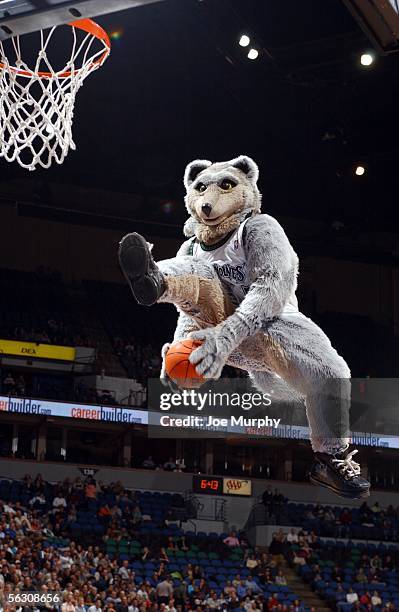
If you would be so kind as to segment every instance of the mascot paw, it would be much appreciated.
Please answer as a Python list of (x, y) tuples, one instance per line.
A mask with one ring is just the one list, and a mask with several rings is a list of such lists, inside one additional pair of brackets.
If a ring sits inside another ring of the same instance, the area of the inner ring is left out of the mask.
[(167, 343), (163, 345), (161, 352), (162, 362), (162, 366), (160, 374), (160, 380), (163, 386), (174, 392), (178, 389), (177, 385), (170, 379), (166, 372), (165, 361), (165, 356), (171, 345), (171, 343)]
[(189, 360), (192, 364), (196, 366), (196, 371), (206, 378), (217, 379), (220, 377), (223, 368), (228, 358), (230, 351), (228, 351), (224, 339), (217, 328), (211, 328), (191, 333), (190, 338), (194, 340), (202, 342), (201, 346), (191, 353)]
[(161, 350), (162, 364), (160, 375), (161, 382), (166, 386), (167, 382), (168, 377), (166, 373), (165, 362), (165, 357), (171, 345), (171, 343), (167, 343), (165, 344), (164, 344)]

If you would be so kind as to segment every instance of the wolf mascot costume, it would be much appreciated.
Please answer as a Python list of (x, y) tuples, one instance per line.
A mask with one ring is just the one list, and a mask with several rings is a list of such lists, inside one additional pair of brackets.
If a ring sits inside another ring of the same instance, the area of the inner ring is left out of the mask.
[(350, 397), (350, 371), (345, 361), (336, 351), (321, 329), (299, 311), (295, 293), (297, 285), (298, 259), (283, 229), (273, 217), (261, 213), (261, 196), (257, 186), (258, 167), (250, 157), (242, 156), (230, 161), (214, 163), (206, 160), (195, 160), (185, 170), (186, 205), (189, 217), (183, 229), (187, 238), (174, 258), (154, 263), (150, 247), (143, 237), (135, 233), (125, 236), (120, 245), (119, 256), (121, 267), (138, 303), (148, 305), (163, 302), (175, 303), (180, 315), (173, 340), (190, 337), (202, 341), (202, 345), (191, 354), (190, 359), (198, 372), (208, 378), (219, 378), (225, 364), (248, 370), (255, 386), (263, 392), (277, 389), (289, 398), (296, 394), (305, 398), (313, 451), (316, 457), (310, 476), (312, 482), (326, 487), (345, 497), (358, 498), (369, 495), (369, 484), (360, 474), (360, 466), (352, 459), (357, 450), (349, 451), (348, 429)]

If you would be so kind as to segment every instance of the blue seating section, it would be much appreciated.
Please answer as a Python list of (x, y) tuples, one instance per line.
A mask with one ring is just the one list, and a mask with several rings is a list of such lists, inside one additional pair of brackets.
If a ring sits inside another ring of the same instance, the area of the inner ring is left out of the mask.
[[(311, 584), (313, 589), (324, 599), (334, 605), (339, 604), (339, 610), (353, 610), (352, 604), (346, 604), (345, 597), (350, 588), (358, 594), (359, 598), (366, 593), (378, 592), (382, 600), (382, 606), (389, 602), (399, 608), (399, 573), (396, 568), (399, 552), (399, 547), (395, 545), (344, 542), (318, 541), (318, 547), (314, 549), (311, 560), (306, 564), (298, 567), (298, 573), (304, 581)], [(362, 555), (366, 555), (370, 558), (377, 555), (383, 559), (388, 555), (395, 561), (394, 570), (377, 570), (378, 581), (372, 578), (373, 570), (368, 572), (369, 582), (357, 582), (357, 577), (359, 570), (364, 564)], [(339, 567), (342, 572), (342, 579), (338, 581), (333, 579), (335, 566)], [(373, 610), (378, 610), (382, 608), (374, 605)], [(314, 571), (317, 566), (317, 575)]]
[[(172, 507), (184, 508), (184, 501), (181, 495), (176, 493), (167, 493), (144, 491), (136, 491), (135, 496), (135, 502), (139, 507), (142, 514), (151, 516), (151, 520), (142, 522), (137, 528), (140, 532), (156, 535), (172, 536), (182, 532), (173, 524), (166, 528), (160, 528)], [(97, 513), (101, 506), (107, 504), (111, 507), (117, 505), (123, 510), (127, 506), (131, 505), (131, 502), (127, 503), (122, 499), (117, 503), (117, 496), (113, 493), (100, 493), (96, 499), (86, 499), (82, 491), (80, 497), (75, 501), (78, 508), (76, 521), (67, 525), (72, 537), (78, 538), (84, 535), (93, 535), (102, 536), (105, 532), (105, 524), (99, 520)], [(35, 494), (20, 481), (0, 480), (0, 500), (13, 503), (19, 502), (24, 506), (28, 506), (30, 500)], [(44, 511), (51, 510), (54, 496), (54, 487), (46, 482), (44, 490), (46, 505), (36, 504), (32, 508)], [(84, 505), (86, 509), (79, 509), (80, 504)]]
[(361, 511), (358, 507), (350, 508), (351, 521), (347, 526), (339, 525), (338, 519), (342, 512), (343, 506), (323, 506), (323, 510), (331, 509), (335, 517), (335, 521), (327, 521), (322, 517), (309, 518), (309, 513), (317, 512), (317, 506), (313, 504), (295, 503), (288, 503), (280, 509), (278, 516), (278, 524), (288, 526), (301, 526), (302, 529), (309, 532), (314, 531), (318, 535), (324, 537), (348, 537), (354, 539), (397, 541), (399, 536), (399, 519), (394, 516), (389, 518), (389, 525), (383, 524), (387, 516), (381, 512), (381, 516), (374, 514), (369, 515), (366, 521), (363, 517)]

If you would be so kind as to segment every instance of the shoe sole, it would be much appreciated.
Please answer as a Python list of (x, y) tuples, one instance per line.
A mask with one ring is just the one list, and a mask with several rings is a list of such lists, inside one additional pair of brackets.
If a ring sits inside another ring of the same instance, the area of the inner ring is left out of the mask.
[(324, 481), (319, 480), (310, 474), (309, 479), (311, 483), (317, 486), (321, 486), (330, 490), (339, 496), (344, 498), (351, 499), (360, 499), (365, 498), (370, 496), (370, 491), (369, 489), (359, 492), (356, 496), (355, 492), (347, 491), (340, 489), (338, 489), (329, 484)]
[(124, 237), (120, 243), (118, 255), (121, 268), (126, 279), (137, 302), (143, 305), (153, 305), (157, 300), (158, 296), (154, 284), (149, 275), (150, 269), (150, 253), (148, 245), (144, 238), (140, 234), (132, 233)]

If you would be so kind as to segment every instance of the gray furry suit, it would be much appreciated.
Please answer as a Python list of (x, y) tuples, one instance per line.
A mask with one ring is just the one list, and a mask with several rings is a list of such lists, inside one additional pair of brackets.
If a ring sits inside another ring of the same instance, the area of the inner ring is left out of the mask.
[(166, 289), (158, 302), (171, 302), (177, 306), (180, 315), (173, 340), (191, 337), (204, 342), (190, 357), (199, 373), (210, 378), (219, 378), (225, 363), (248, 371), (255, 386), (264, 393), (274, 390), (287, 397), (300, 396), (305, 398), (313, 451), (332, 454), (347, 447), (348, 418), (350, 401), (350, 371), (345, 361), (332, 346), (330, 340), (315, 323), (298, 311), (296, 296), (298, 259), (283, 229), (273, 217), (261, 213), (261, 196), (257, 186), (258, 167), (250, 157), (242, 156), (227, 162), (215, 163), (200, 159), (188, 165), (185, 172), (186, 206), (190, 216), (183, 230), (188, 239), (180, 248), (175, 258), (156, 262), (166, 280)]

